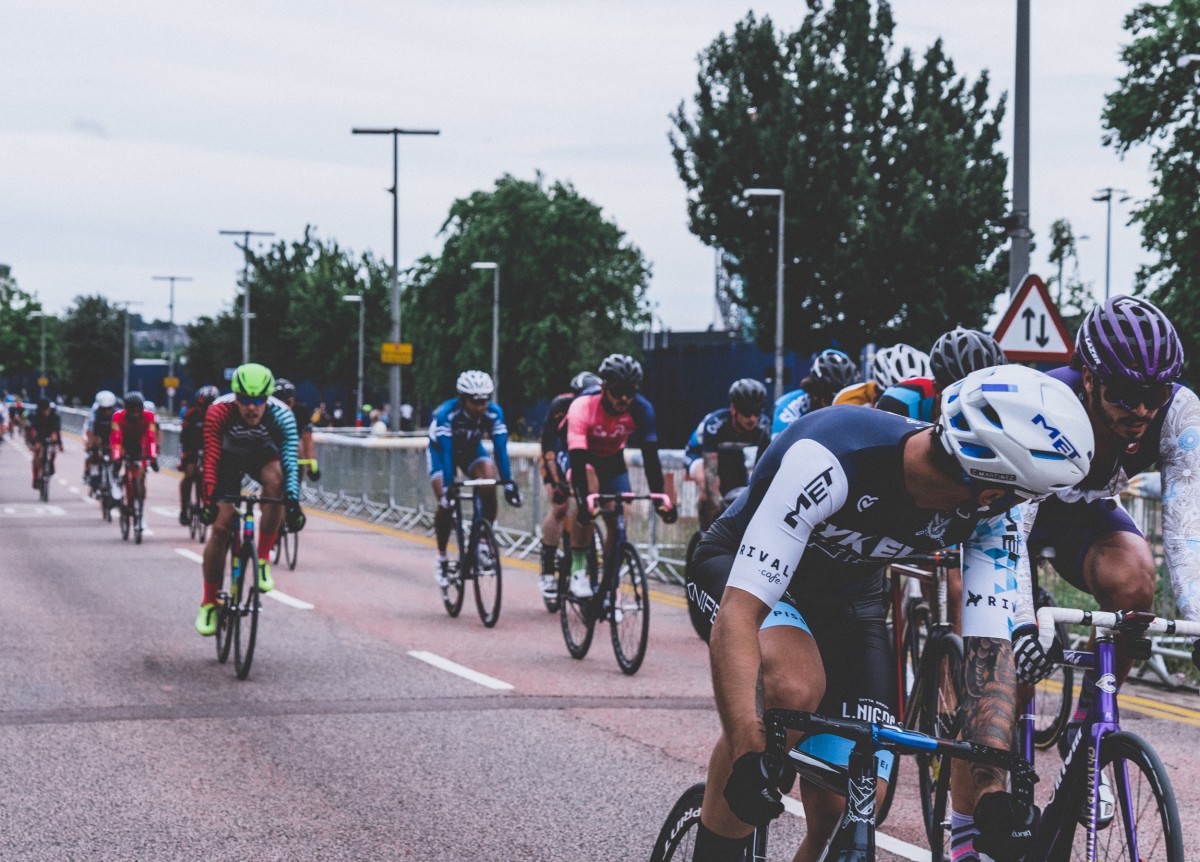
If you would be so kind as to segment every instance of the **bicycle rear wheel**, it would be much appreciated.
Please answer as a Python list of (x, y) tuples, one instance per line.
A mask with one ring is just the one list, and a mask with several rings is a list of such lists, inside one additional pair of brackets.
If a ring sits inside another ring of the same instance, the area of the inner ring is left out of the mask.
[(234, 610), (239, 619), (234, 632), (234, 651), (236, 675), (239, 680), (245, 680), (248, 676), (253, 658), (256, 641), (258, 619), (260, 610), (260, 595), (257, 584), (257, 575), (255, 555), (251, 547), (241, 553), (241, 572), (243, 599)]
[(120, 505), (119, 522), (120, 531), (122, 539), (127, 541), (129, 537), (131, 526), (131, 515), (128, 507), (123, 501)]
[(638, 671), (646, 654), (650, 621), (650, 603), (644, 569), (637, 551), (632, 544), (626, 543), (619, 548), (618, 565), (612, 595), (613, 605), (610, 609), (611, 637), (615, 655), (623, 673), (630, 676)]
[[(1141, 862), (1184, 862), (1184, 849), (1180, 822), (1175, 796), (1165, 767), (1153, 748), (1136, 734), (1119, 732), (1105, 737), (1101, 742), (1099, 755), (1101, 770), (1114, 794), (1115, 810), (1111, 823), (1097, 830), (1095, 859), (1099, 862), (1130, 860)], [(1081, 826), (1076, 828), (1071, 850), (1071, 860), (1087, 859), (1088, 829)], [(1086, 782), (1076, 782), (1082, 791), (1077, 798), (1086, 798)]]
[(475, 563), (474, 592), (477, 609), (485, 627), (494, 627), (498, 620), (500, 612), (502, 589), (502, 570), (499, 549), (490, 523), (481, 518), (476, 527), (478, 531), (475, 547)]
[(691, 862), (694, 852), (695, 842), (699, 827), (701, 807), (705, 789), (705, 783), (698, 783), (688, 788), (680, 797), (671, 810), (661, 829), (653, 847), (650, 862)]
[(271, 561), (272, 565), (278, 565), (281, 559), (288, 532), (285, 524), (282, 524), (273, 551), (273, 555)]
[(143, 518), (144, 514), (144, 504), (140, 499), (134, 502), (133, 511), (133, 528), (135, 543), (139, 545), (142, 543), (144, 524)]
[[(1054, 672), (1037, 686), (1035, 705), (1034, 744), (1038, 750), (1047, 750), (1054, 746), (1065, 731), (1072, 712), (1073, 696), (1074, 668), (1070, 666), (1056, 665)], [(1039, 586), (1035, 592), (1035, 605), (1037, 609), (1057, 605), (1048, 591)], [(1069, 627), (1059, 623), (1056, 627), (1057, 637), (1064, 648), (1069, 646)]]
[(459, 545), (458, 538), (460, 531), (457, 520), (448, 539), (447, 552), (448, 562), (446, 566), (446, 574), (449, 582), (447, 586), (440, 588), (443, 604), (448, 614), (453, 618), (459, 615), (464, 601), (465, 593), (463, 579), (467, 572), (462, 571), (465, 558)]
[(44, 472), (39, 481), (39, 498), (41, 502), (48, 502), (49, 494), (49, 480)]
[(285, 529), (281, 535), (279, 540), (283, 547), (284, 554), (287, 564), (288, 570), (294, 570), (298, 560), (298, 549), (299, 533)]
[(218, 626), (216, 636), (216, 644), (218, 661), (223, 664), (227, 662), (234, 640), (234, 636), (240, 620), (238, 609), (238, 597), (242, 595), (243, 579), (239, 559), (240, 542), (235, 536), (229, 543), (230, 567), (230, 585), (228, 593), (222, 593), (218, 604)]
[[(930, 736), (953, 739), (957, 737), (962, 728), (962, 642), (957, 636), (946, 633), (929, 639), (925, 644), (919, 674), (906, 711), (906, 724)], [(916, 754), (922, 811), (933, 860), (949, 859), (948, 798), (951, 759), (944, 755)]]
[[(596, 596), (583, 598), (575, 596), (570, 592), (572, 557), (569, 538), (564, 538), (567, 553), (562, 557), (558, 578), (559, 607), (560, 625), (569, 654), (576, 659), (583, 659), (588, 652), (594, 636), (595, 618), (593, 607)], [(588, 572), (594, 592), (597, 582), (595, 568), (589, 559)]]

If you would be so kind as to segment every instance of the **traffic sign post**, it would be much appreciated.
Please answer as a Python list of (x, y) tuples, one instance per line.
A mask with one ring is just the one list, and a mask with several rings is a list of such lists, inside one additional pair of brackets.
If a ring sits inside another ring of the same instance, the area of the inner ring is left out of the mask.
[(413, 361), (413, 347), (412, 343), (388, 342), (383, 342), (381, 349), (381, 363), (392, 365), (411, 365)]
[(1025, 278), (997, 327), (994, 337), (1010, 361), (1023, 362), (1069, 362), (1074, 352), (1073, 343), (1042, 279), (1031, 273)]

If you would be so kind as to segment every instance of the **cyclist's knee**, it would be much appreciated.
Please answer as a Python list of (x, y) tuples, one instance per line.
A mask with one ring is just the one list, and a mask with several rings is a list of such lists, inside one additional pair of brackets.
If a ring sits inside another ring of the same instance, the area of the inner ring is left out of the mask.
[(1148, 610), (1153, 603), (1157, 573), (1153, 558), (1145, 540), (1135, 534), (1122, 532), (1106, 536), (1089, 550), (1085, 563), (1086, 580), (1096, 599), (1104, 610)]

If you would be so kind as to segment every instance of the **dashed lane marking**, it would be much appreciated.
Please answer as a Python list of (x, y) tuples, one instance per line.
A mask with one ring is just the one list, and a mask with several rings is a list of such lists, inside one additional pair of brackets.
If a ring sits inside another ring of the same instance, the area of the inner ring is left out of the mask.
[(433, 666), (494, 690), (513, 690), (513, 685), (464, 666), (430, 652), (413, 650), (408, 652), (409, 655)]
[(203, 556), (189, 549), (183, 548), (174, 548), (175, 552), (184, 558), (199, 564), (203, 564)]
[[(301, 610), (314, 610), (315, 605), (287, 594), (275, 589), (270, 592), (262, 594), (290, 607)], [(203, 555), (186, 548), (174, 548), (175, 552), (186, 559), (199, 564), (203, 564)]]

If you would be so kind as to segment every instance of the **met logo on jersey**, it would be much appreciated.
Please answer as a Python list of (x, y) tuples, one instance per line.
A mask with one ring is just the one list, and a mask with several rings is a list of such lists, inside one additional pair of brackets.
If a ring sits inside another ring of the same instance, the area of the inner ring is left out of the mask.
[(1054, 449), (1069, 458), (1077, 459), (1081, 457), (1079, 452), (1073, 443), (1056, 427), (1049, 422), (1042, 414), (1038, 414), (1032, 420), (1033, 424), (1042, 426), (1048, 433)]
[(790, 527), (795, 528), (798, 524), (798, 515), (802, 509), (807, 510), (829, 498), (829, 490), (833, 483), (833, 470), (831, 466), (806, 483), (797, 499), (794, 507), (784, 518), (785, 523)]

